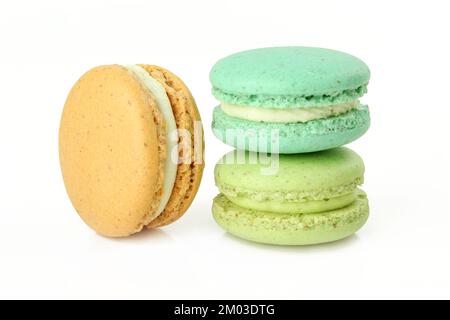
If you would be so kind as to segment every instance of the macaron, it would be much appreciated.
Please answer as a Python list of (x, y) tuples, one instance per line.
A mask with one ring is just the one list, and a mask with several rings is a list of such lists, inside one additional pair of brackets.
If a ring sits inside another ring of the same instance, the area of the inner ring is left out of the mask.
[(331, 242), (345, 238), (357, 232), (367, 221), (369, 213), (369, 207), (366, 194), (358, 187), (364, 182), (364, 162), (356, 153), (349, 149), (342, 147), (321, 152), (289, 155), (283, 154), (272, 154), (269, 158), (267, 155), (235, 150), (224, 156), (215, 167), (215, 181), (221, 193), (214, 199), (212, 209), (215, 220), (224, 230), (238, 237), (255, 242), (279, 245), (307, 245)]
[(94, 68), (83, 75), (74, 85), (67, 98), (62, 115), (59, 133), (59, 152), (62, 175), (67, 192), (74, 207), (84, 222), (99, 234), (111, 237), (124, 237), (138, 232), (145, 228), (155, 228), (167, 225), (177, 220), (186, 212), (193, 200), (199, 187), (204, 166), (203, 157), (204, 142), (200, 116), (190, 91), (178, 77), (166, 69), (151, 65), (108, 65)]
[(213, 67), (210, 73), (213, 95), (220, 101), (220, 105), (214, 109), (212, 126), (214, 134), (225, 143), (240, 149), (258, 152), (283, 153), (288, 154), (314, 152), (342, 146), (359, 138), (367, 131), (370, 125), (369, 109), (358, 100), (366, 93), (370, 75), (369, 69), (363, 61), (349, 54), (333, 50), (309, 47), (272, 47), (240, 52), (219, 60)]

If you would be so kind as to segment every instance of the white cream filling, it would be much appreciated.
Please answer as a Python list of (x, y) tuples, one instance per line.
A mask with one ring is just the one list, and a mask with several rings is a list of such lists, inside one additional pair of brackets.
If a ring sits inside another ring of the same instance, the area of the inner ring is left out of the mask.
[(345, 113), (355, 108), (359, 105), (359, 99), (351, 102), (320, 107), (314, 107), (304, 108), (300, 107), (296, 108), (282, 109), (268, 108), (249, 106), (226, 104), (228, 103), (221, 103), (221, 108), (223, 112), (232, 117), (253, 121), (284, 123), (295, 122), (305, 122), (318, 119), (325, 118)]
[(137, 65), (124, 66), (135, 75), (141, 82), (154, 96), (156, 100), (156, 103), (167, 125), (167, 156), (165, 161), (164, 170), (163, 193), (158, 207), (155, 213), (156, 218), (165, 208), (170, 198), (175, 182), (178, 164), (172, 160), (171, 154), (178, 154), (178, 134), (175, 119), (169, 99), (163, 86), (144, 69)]

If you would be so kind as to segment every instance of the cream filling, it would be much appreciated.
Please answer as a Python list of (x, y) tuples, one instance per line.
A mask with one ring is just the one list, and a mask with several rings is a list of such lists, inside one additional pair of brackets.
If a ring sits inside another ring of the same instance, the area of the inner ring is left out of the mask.
[(303, 107), (284, 109), (266, 108), (241, 105), (234, 105), (225, 103), (221, 103), (221, 108), (223, 112), (232, 117), (253, 121), (282, 123), (297, 122), (305, 122), (318, 119), (326, 118), (344, 113), (356, 108), (359, 104), (359, 99), (351, 102), (320, 107), (316, 107), (302, 108)]
[(124, 66), (135, 75), (141, 82), (154, 96), (158, 107), (167, 125), (167, 155), (164, 167), (164, 176), (162, 197), (161, 198), (160, 203), (155, 213), (156, 218), (165, 208), (170, 198), (174, 187), (178, 164), (172, 160), (171, 154), (178, 154), (178, 134), (175, 119), (169, 99), (163, 86), (144, 69), (137, 65)]

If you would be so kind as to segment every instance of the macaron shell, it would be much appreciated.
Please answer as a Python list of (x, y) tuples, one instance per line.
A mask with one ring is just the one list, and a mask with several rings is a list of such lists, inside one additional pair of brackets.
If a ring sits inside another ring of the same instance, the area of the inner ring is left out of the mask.
[[(215, 136), (225, 143), (239, 149), (243, 149), (258, 152), (271, 152), (288, 154), (313, 152), (335, 148), (349, 143), (361, 137), (368, 129), (370, 125), (370, 117), (368, 107), (361, 104), (359, 107), (344, 114), (327, 118), (314, 120), (303, 123), (281, 123), (259, 122), (245, 120), (229, 116), (222, 111), (219, 106), (214, 109), (212, 126)], [(278, 150), (272, 150), (272, 136), (275, 132), (279, 138), (279, 146)]]
[(182, 80), (168, 70), (157, 66), (149, 65), (139, 65), (143, 68), (154, 78), (162, 84), (165, 89), (171, 103), (178, 129), (182, 132), (188, 132), (189, 136), (180, 135), (179, 150), (179, 154), (183, 161), (178, 165), (177, 174), (173, 191), (168, 203), (165, 209), (157, 218), (146, 226), (150, 228), (155, 228), (167, 225), (177, 220), (184, 214), (191, 204), (199, 188), (204, 168), (204, 149), (203, 130), (201, 127), (201, 119), (194, 98), (187, 87)]
[[(345, 195), (351, 192), (362, 182), (365, 169), (362, 158), (355, 152), (348, 148), (344, 147), (315, 153), (288, 155), (274, 155), (270, 157), (252, 152), (232, 151), (223, 156), (215, 168), (215, 181), (221, 192), (228, 195), (253, 197), (257, 200), (285, 200), (292, 201), (319, 200), (336, 196)], [(263, 169), (271, 168), (275, 169), (269, 174), (264, 174)]]
[(59, 137), (59, 150), (61, 167), (66, 188), (73, 205), (83, 220), (100, 234), (113, 237), (127, 236), (139, 231), (154, 219), (154, 213), (158, 205), (162, 190), (163, 172), (163, 165), (166, 154), (165, 131), (165, 124), (153, 97), (126, 68), (116, 65), (99, 67), (87, 72), (75, 85), (68, 96), (62, 116)]
[(331, 242), (345, 238), (355, 233), (364, 225), (368, 218), (369, 212), (368, 200), (364, 192), (359, 189), (356, 201), (349, 206), (336, 210), (321, 213), (301, 214), (274, 213), (270, 212), (247, 209), (237, 206), (221, 194), (214, 199), (212, 211), (216, 222), (226, 231), (238, 237), (248, 240), (261, 243), (279, 245), (308, 245)]
[(308, 47), (275, 47), (256, 49), (237, 53), (219, 60), (211, 70), (210, 79), (213, 86), (213, 93), (219, 100), (232, 104), (247, 105), (276, 108), (303, 107), (346, 102), (353, 100), (364, 94), (370, 77), (370, 72), (366, 64), (359, 59), (346, 53), (328, 49)]

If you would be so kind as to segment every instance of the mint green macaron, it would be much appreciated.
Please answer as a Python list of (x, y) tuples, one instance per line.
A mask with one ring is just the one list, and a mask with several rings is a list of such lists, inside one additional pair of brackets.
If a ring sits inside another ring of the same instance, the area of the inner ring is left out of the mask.
[(270, 157), (250, 152), (234, 151), (224, 156), (215, 167), (215, 180), (220, 192), (213, 202), (213, 215), (216, 221), (223, 229), (236, 236), (256, 242), (281, 245), (308, 245), (334, 241), (350, 236), (360, 229), (368, 219), (369, 211), (368, 201), (365, 193), (358, 188), (364, 181), (364, 163), (356, 153), (346, 148), (335, 149), (314, 153), (288, 155), (274, 154)]
[(344, 145), (362, 136), (370, 127), (370, 119), (368, 107), (360, 103), (359, 98), (365, 94), (370, 77), (370, 72), (366, 64), (352, 55), (329, 49), (305, 47), (275, 47), (258, 49), (237, 53), (220, 60), (215, 64), (210, 73), (213, 95), (220, 101), (220, 105), (214, 110), (212, 127), (215, 134), (222, 141), (237, 148), (258, 152), (293, 153), (303, 153), (324, 150)]

